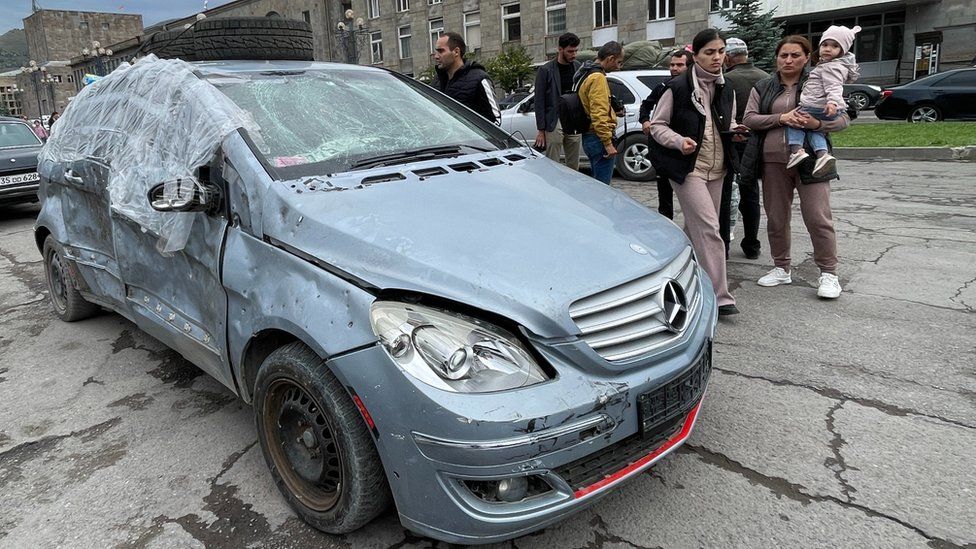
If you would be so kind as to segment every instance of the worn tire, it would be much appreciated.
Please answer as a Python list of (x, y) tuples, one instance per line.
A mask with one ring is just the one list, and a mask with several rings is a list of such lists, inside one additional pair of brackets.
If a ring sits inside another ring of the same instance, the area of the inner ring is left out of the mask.
[[(617, 170), (622, 177), (628, 180), (643, 182), (650, 181), (656, 177), (656, 173), (650, 163), (647, 137), (642, 134), (631, 134), (624, 139), (618, 147), (616, 166)], [(635, 166), (635, 164), (646, 165), (645, 171)]]
[(305, 22), (277, 18), (257, 17), (203, 19), (193, 27), (193, 44), (198, 60), (298, 60), (309, 61), (313, 60), (313, 41), (311, 26)]
[[(344, 534), (355, 530), (369, 522), (387, 508), (391, 499), (383, 467), (364, 419), (343, 386), (320, 357), (303, 343), (295, 342), (284, 346), (271, 353), (261, 366), (256, 377), (254, 407), (257, 429), (264, 457), (277, 486), (289, 504), (303, 520), (315, 528), (331, 534)], [(313, 469), (304, 467), (316, 459), (320, 468), (341, 470), (341, 477), (323, 475), (325, 482), (310, 482), (301, 475)], [(312, 414), (295, 417), (294, 409)], [(293, 442), (295, 431), (292, 426), (298, 426), (299, 437)], [(304, 442), (304, 435), (314, 440), (314, 445)], [(331, 491), (325, 488), (333, 484), (339, 487)]]
[(158, 32), (152, 35), (148, 44), (146, 45), (145, 52), (154, 54), (160, 58), (171, 59), (176, 58), (188, 61), (195, 61), (197, 56), (195, 51), (193, 29), (178, 29), (180, 30), (164, 31)]
[(62, 321), (71, 322), (82, 320), (95, 315), (100, 311), (100, 307), (85, 300), (78, 291), (72, 275), (62, 259), (63, 255), (62, 249), (52, 236), (48, 235), (44, 241), (43, 250), (43, 259), (49, 295), (55, 313)]

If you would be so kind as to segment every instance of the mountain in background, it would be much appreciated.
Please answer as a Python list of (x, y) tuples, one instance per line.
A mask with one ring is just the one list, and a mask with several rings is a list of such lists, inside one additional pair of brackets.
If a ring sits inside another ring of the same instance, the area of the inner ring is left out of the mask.
[(29, 60), (25, 33), (23, 29), (13, 29), (0, 36), (0, 72), (3, 72), (17, 69), (28, 64)]

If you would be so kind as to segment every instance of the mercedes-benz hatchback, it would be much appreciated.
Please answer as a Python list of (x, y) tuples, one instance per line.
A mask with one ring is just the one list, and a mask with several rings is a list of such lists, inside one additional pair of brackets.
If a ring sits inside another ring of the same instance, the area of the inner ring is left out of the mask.
[(434, 90), (393, 72), (359, 66), (301, 62), (186, 62), (149, 56), (84, 88), (70, 104), (40, 156), (42, 209), (35, 227), (56, 314), (66, 321), (80, 320), (105, 307), (124, 316), (252, 403), (264, 457), (280, 491), (299, 516), (322, 531), (341, 534), (362, 526), (393, 502), (406, 528), (437, 539), (468, 544), (509, 538), (541, 528), (580, 509), (675, 449), (690, 436), (708, 380), (716, 312), (713, 292), (681, 230), (626, 195), (536, 154), (496, 127)]

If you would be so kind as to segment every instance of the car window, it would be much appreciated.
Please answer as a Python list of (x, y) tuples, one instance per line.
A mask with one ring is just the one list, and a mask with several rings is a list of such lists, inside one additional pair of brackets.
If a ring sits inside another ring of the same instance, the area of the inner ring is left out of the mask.
[(937, 84), (938, 87), (976, 87), (976, 71), (962, 71), (948, 76)]
[(257, 73), (210, 78), (211, 82), (241, 108), (249, 113), (260, 130), (250, 136), (269, 165), (275, 168), (281, 180), (344, 171), (351, 168), (359, 160), (421, 148), (458, 144), (493, 150), (507, 141), (507, 136), (491, 124), (436, 93), (432, 88), (386, 72), (357, 70), (330, 69), (326, 70)]
[(612, 78), (607, 78), (611, 94), (621, 101), (625, 104), (632, 104), (636, 102), (636, 98), (627, 86), (621, 82)]
[(520, 112), (530, 113), (534, 113), (534, 106), (535, 102), (534, 99), (534, 95), (529, 97), (526, 101), (520, 104)]
[(642, 83), (649, 89), (654, 89), (657, 85), (670, 79), (672, 77), (663, 75), (659, 76), (649, 75), (642, 76), (637, 76), (638, 81)]
[(17, 122), (5, 122), (0, 124), (0, 148), (8, 148), (41, 145), (40, 141), (31, 129), (25, 124)]

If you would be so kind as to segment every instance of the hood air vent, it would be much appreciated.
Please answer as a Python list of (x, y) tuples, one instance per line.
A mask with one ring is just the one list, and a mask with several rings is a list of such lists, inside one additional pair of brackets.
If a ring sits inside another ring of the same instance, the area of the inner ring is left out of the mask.
[(431, 177), (438, 175), (443, 175), (448, 173), (448, 171), (442, 167), (438, 166), (426, 168), (411, 171), (411, 172), (421, 178)]

